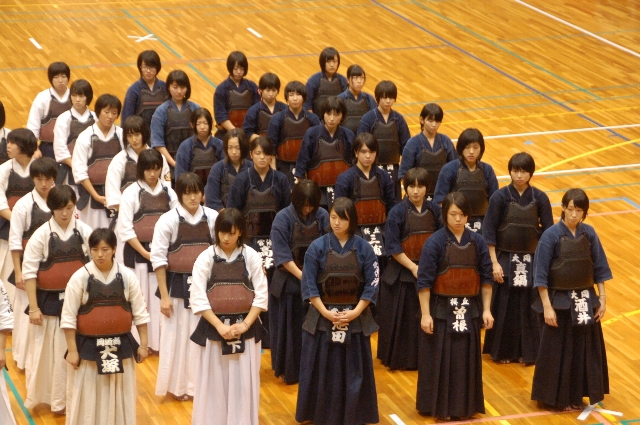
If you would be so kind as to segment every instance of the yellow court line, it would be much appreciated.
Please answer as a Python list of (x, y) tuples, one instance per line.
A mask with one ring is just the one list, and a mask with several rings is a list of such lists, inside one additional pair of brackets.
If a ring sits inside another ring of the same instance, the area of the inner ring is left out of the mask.
[[(490, 414), (496, 417), (500, 417), (501, 416), (495, 408), (485, 399), (484, 401), (486, 409)], [(498, 422), (502, 425), (510, 425), (510, 422), (506, 420), (501, 420)]]
[(546, 171), (553, 168), (571, 161), (591, 155), (597, 153), (622, 146), (640, 142), (640, 138), (627, 141), (616, 144), (603, 147), (580, 154), (549, 165), (537, 170), (539, 172)]
[(632, 311), (631, 312), (623, 313), (620, 315), (604, 321), (602, 323), (603, 326), (606, 325), (619, 321), (620, 319), (624, 317), (628, 317), (640, 314), (640, 309)]

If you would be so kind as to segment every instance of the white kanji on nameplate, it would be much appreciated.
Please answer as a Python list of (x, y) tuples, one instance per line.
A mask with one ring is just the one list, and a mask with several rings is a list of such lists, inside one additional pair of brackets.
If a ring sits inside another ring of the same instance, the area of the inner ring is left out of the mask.
[(231, 347), (232, 351), (232, 353), (236, 353), (241, 347), (241, 341), (237, 340), (232, 340), (234, 341), (229, 341), (225, 342)]
[(467, 320), (457, 320), (453, 322), (453, 329), (457, 332), (463, 332), (467, 330), (466, 321)]

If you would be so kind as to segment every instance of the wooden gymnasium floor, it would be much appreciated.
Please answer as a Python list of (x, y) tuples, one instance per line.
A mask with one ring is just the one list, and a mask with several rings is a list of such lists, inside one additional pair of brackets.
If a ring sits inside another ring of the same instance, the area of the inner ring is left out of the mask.
[[(407, 117), (413, 135), (419, 131), (419, 113), (424, 103), (436, 101), (446, 110), (441, 132), (455, 138), (465, 127), (479, 127), (487, 139), (486, 161), (493, 165), (503, 185), (507, 183), (507, 161), (513, 153), (525, 150), (535, 156), (539, 171), (532, 182), (549, 194), (557, 216), (562, 195), (569, 187), (584, 187), (592, 201), (588, 222), (596, 227), (605, 247), (615, 279), (607, 283), (608, 309), (604, 324), (612, 393), (605, 398), (603, 408), (624, 413), (620, 418), (600, 412), (578, 422), (578, 412), (556, 413), (541, 411), (530, 398), (533, 368), (515, 364), (498, 366), (484, 357), (485, 415), (476, 415), (473, 422), (497, 424), (640, 423), (640, 342), (640, 301), (636, 246), (640, 232), (640, 130), (638, 122), (640, 84), (637, 80), (640, 58), (640, 4), (632, 0), (466, 0), (376, 0), (182, 1), (3, 0), (0, 5), (0, 97), (7, 111), (8, 128), (25, 126), (30, 105), (37, 92), (47, 87), (46, 68), (51, 61), (65, 60), (72, 68), (72, 79), (88, 78), (97, 94), (109, 92), (123, 98), (128, 85), (138, 77), (134, 59), (142, 49), (157, 49), (163, 61), (162, 78), (172, 69), (182, 68), (191, 76), (193, 100), (211, 109), (215, 84), (226, 78), (225, 59), (230, 50), (244, 50), (250, 61), (249, 79), (257, 81), (263, 72), (275, 71), (284, 83), (292, 79), (305, 80), (318, 70), (318, 54), (324, 46), (333, 45), (342, 53), (341, 74), (353, 62), (362, 65), (369, 76), (365, 89), (371, 93), (378, 80), (392, 79), (400, 89), (396, 109)], [(375, 361), (381, 424), (418, 424), (435, 422), (416, 413), (414, 400), (417, 372), (390, 372)], [(138, 367), (138, 424), (190, 424), (192, 402), (182, 403), (154, 396), (157, 356)], [(268, 350), (263, 357), (260, 416), (262, 424), (293, 424), (297, 386), (285, 386), (271, 375)], [(8, 351), (11, 402), (19, 424), (63, 424), (65, 419), (53, 416), (45, 405), (29, 412), (20, 407), (25, 395), (24, 374), (17, 371)]]

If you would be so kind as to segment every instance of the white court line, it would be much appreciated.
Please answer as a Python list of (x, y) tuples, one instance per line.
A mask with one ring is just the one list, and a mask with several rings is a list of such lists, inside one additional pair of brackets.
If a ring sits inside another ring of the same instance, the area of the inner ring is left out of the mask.
[(407, 425), (395, 414), (391, 414), (390, 417), (397, 425)]
[(586, 420), (589, 415), (594, 411), (602, 413), (604, 413), (617, 416), (621, 416), (624, 415), (620, 412), (603, 409), (599, 408), (597, 403), (586, 407), (583, 411), (578, 417), (577, 419), (582, 421)]
[(151, 33), (144, 36), (126, 36), (129, 38), (135, 38), (136, 40), (136, 42), (140, 42), (144, 40), (157, 40), (154, 36), (154, 34), (151, 34)]
[(32, 44), (38, 49), (42, 49), (41, 45), (33, 38), (29, 38), (29, 42), (30, 40)]
[(262, 35), (253, 29), (249, 27), (246, 29), (257, 37), (260, 38), (262, 38)]
[(603, 42), (628, 53), (640, 58), (640, 53), (638, 53), (625, 47), (604, 38), (584, 29), (559, 18), (553, 15), (535, 7), (528, 4), (520, 0), (515, 0), (515, 2), (527, 7), (550, 18), (562, 23), (581, 32), (597, 39)]
[[(611, 166), (607, 166), (586, 168), (573, 169), (563, 170), (550, 171), (538, 172), (534, 173), (534, 176), (547, 175), (566, 174), (581, 173), (589, 171), (597, 171), (617, 169), (634, 168), (640, 168), (640, 162), (635, 164), (628, 164)], [(504, 175), (502, 176), (497, 176), (498, 179), (510, 179), (510, 175)]]

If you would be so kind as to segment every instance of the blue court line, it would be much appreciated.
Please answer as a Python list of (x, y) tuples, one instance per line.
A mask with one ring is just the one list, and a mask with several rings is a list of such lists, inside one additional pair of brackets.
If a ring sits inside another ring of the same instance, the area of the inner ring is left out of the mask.
[(5, 380), (14, 396), (29, 425), (36, 425), (33, 418), (28, 410), (24, 405), (22, 398), (18, 392), (16, 387), (8, 374), (6, 369), (3, 369)]
[[(606, 185), (594, 186), (581, 187), (584, 191), (590, 190), (607, 189), (618, 188), (623, 187), (636, 186), (640, 185), (640, 182), (635, 182), (633, 183), (626, 183)], [(560, 193), (558, 192), (564, 193), (572, 187), (568, 187), (567, 188), (545, 191), (546, 194), (553, 193)], [(571, 186), (574, 187), (576, 186)]]
[[(535, 93), (553, 102), (557, 105), (566, 110), (573, 112), (577, 111), (547, 95), (528, 84), (480, 58), (441, 36), (438, 35), (424, 27), (382, 4), (375, 0), (370, 0), (375, 4), (410, 24), (431, 35), (441, 41), (449, 45), (460, 52), (472, 58), (516, 83), (525, 87)], [(605, 126), (591, 118), (581, 113), (577, 113), (578, 116), (586, 120), (599, 127)], [(606, 131), (626, 141), (631, 140), (626, 137), (610, 129)], [(634, 143), (636, 146), (640, 147), (640, 144)], [(423, 7), (427, 10), (430, 9)]]
[(639, 209), (640, 209), (640, 204), (637, 203), (633, 201), (626, 197), (622, 197), (620, 198), (624, 200), (628, 203)]

